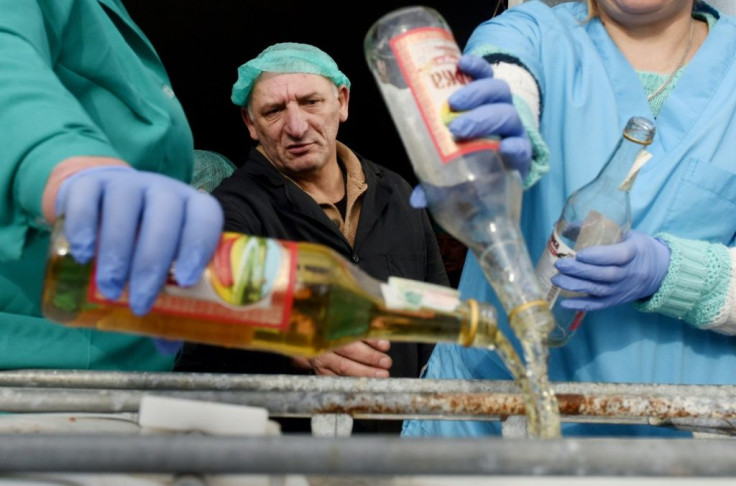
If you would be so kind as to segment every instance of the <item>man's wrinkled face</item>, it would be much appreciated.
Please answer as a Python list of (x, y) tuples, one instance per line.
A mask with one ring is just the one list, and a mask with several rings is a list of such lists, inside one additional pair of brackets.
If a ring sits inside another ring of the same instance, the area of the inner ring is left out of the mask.
[(285, 174), (295, 177), (320, 170), (334, 155), (339, 124), (347, 119), (349, 91), (344, 85), (338, 88), (328, 79), (320, 75), (297, 73), (263, 73), (256, 82), (251, 93), (248, 109), (243, 109), (243, 118), (252, 138), (260, 143), (270, 161)]

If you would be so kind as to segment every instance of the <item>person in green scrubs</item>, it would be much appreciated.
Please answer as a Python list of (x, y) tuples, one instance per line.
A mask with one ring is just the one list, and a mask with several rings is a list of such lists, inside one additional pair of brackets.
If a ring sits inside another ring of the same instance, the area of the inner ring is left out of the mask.
[(44, 269), (51, 227), (59, 215), (64, 215), (64, 229), (74, 257), (81, 262), (97, 258), (96, 284), (107, 298), (117, 298), (127, 286), (132, 311), (140, 316), (148, 312), (176, 259), (175, 276), (181, 285), (196, 283), (213, 252), (222, 230), (222, 213), (218, 203), (208, 194), (189, 186), (194, 152), (192, 133), (163, 66), (152, 45), (130, 17), (120, 0), (0, 0), (0, 185), (0, 369), (45, 368), (119, 370), (171, 370), (175, 355), (160, 354), (149, 338), (68, 327), (43, 319), (40, 306)]

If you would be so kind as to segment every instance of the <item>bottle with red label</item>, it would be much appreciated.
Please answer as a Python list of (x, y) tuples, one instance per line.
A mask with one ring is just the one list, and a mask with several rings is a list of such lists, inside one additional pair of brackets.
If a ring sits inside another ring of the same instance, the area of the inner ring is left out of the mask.
[(536, 278), (519, 226), (522, 187), (519, 172), (506, 169), (498, 152), (498, 139), (455, 140), (445, 123), (451, 115), (446, 99), (471, 80), (456, 68), (461, 54), (447, 23), (437, 11), (428, 7), (414, 6), (396, 10), (380, 18), (367, 33), (364, 45), (366, 58), (426, 195), (428, 209), (439, 224), (473, 252), (507, 313), (512, 327), (518, 335), (533, 331), (545, 334), (554, 327), (552, 317)]
[(455, 113), (450, 111), (447, 101), (450, 95), (472, 81), (456, 68), (461, 53), (447, 23), (437, 11), (422, 5), (398, 9), (385, 15), (369, 29), (364, 42), (365, 56), (426, 195), (427, 206), (433, 217), (445, 230), (467, 246), (476, 258), (508, 316), (508, 323), (522, 346), (526, 366), (523, 377), (515, 374), (524, 391), (529, 436), (547, 438), (559, 436), (560, 428), (558, 406), (548, 381), (546, 336), (554, 327), (554, 320), (537, 280), (519, 225), (522, 191), (521, 178), (516, 170), (507, 170), (498, 151), (499, 141), (494, 139), (455, 140), (446, 123)]
[(590, 182), (572, 193), (568, 198), (561, 214), (547, 242), (545, 250), (537, 264), (536, 272), (555, 317), (556, 326), (547, 338), (551, 346), (561, 346), (567, 343), (581, 324), (586, 313), (563, 308), (560, 304), (562, 299), (577, 296), (553, 285), (550, 280), (557, 272), (553, 264), (561, 258), (573, 257), (577, 251), (592, 246), (613, 244), (620, 241), (631, 226), (631, 213), (629, 192), (642, 166), (652, 157), (645, 147), (653, 141), (655, 130), (654, 123), (643, 117), (634, 116), (629, 120), (619, 141), (597, 176)]
[(392, 278), (385, 282), (378, 281), (328, 247), (318, 244), (286, 241), (225, 232), (214, 256), (201, 280), (192, 287), (181, 287), (172, 279), (165, 285), (149, 314), (137, 317), (130, 311), (125, 294), (116, 301), (107, 300), (97, 289), (94, 279), (94, 263), (78, 264), (71, 255), (60, 218), (52, 235), (44, 286), (42, 308), (46, 318), (64, 324), (232, 347), (272, 351), (294, 356), (310, 357), (359, 339), (375, 338), (415, 342), (455, 342), (460, 344), (503, 349), (512, 358), (513, 352), (498, 331), (495, 308), (471, 300), (461, 301), (455, 289), (406, 279)]

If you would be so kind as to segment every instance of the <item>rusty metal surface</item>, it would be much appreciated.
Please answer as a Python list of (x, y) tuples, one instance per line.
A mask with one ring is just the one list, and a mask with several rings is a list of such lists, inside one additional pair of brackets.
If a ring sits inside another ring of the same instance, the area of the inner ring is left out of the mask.
[(397, 420), (412, 417), (448, 419), (505, 420), (523, 431), (524, 407), (518, 388), (513, 382), (470, 380), (368, 379), (299, 376), (138, 373), (33, 370), (0, 372), (0, 411), (25, 413), (4, 418), (32, 417), (38, 412), (94, 412), (110, 418), (121, 412), (134, 417), (143, 395), (154, 394), (265, 407), (271, 416), (311, 416), (324, 436), (215, 437), (184, 433), (169, 435), (130, 433), (73, 433), (43, 429), (13, 433), (11, 428), (0, 428), (0, 472), (53, 473), (150, 473), (253, 474), (301, 474), (328, 479), (322, 485), (348, 477), (360, 478), (367, 484), (401, 484), (395, 479), (415, 476), (497, 478), (501, 476), (539, 477), (545, 481), (555, 477), (642, 477), (693, 478), (696, 482), (736, 476), (736, 441), (722, 439), (733, 433), (736, 416), (736, 387), (581, 383), (553, 383), (563, 421), (584, 422), (645, 423), (716, 433), (721, 439), (618, 439), (566, 438), (547, 440), (526, 439), (519, 435), (478, 439), (416, 439), (375, 436), (349, 436), (352, 417)]
[[(265, 407), (274, 416), (311, 416), (317, 414), (347, 414), (357, 418), (367, 417), (392, 419), (417, 418), (498, 420), (524, 414), (523, 400), (516, 385), (509, 381), (338, 378), (312, 376), (94, 372), (84, 371), (31, 371), (0, 372), (0, 412), (136, 412), (141, 397), (148, 392), (186, 398)], [(625, 423), (675, 424), (684, 428), (732, 433), (736, 414), (736, 387), (727, 386), (615, 384), (593, 383), (553, 383), (563, 421), (610, 421)]]
[[(69, 388), (207, 390), (300, 391), (429, 392), (517, 392), (518, 388), (513, 381), (475, 380), (433, 380), (402, 378), (382, 379), (315, 376), (221, 374), (207, 373), (131, 372), (82, 371), (68, 370), (14, 370), (0, 372), (0, 386), (15, 387), (64, 387)], [(557, 393), (588, 394), (620, 393), (670, 395), (698, 395), (712, 397), (736, 397), (736, 386), (722, 385), (671, 385), (558, 382), (553, 384)]]

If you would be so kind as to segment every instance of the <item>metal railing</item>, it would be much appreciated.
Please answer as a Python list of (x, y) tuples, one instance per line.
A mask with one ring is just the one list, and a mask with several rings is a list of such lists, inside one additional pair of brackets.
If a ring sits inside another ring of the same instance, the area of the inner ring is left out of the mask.
[[(59, 412), (116, 414), (137, 412), (142, 395), (151, 394), (263, 407), (274, 417), (312, 417), (313, 435), (330, 437), (288, 436), (266, 437), (214, 437), (191, 435), (6, 434), (0, 436), (0, 471), (172, 472), (233, 473), (416, 475), (557, 475), (736, 476), (736, 441), (713, 439), (575, 439), (533, 440), (522, 438), (524, 409), (518, 387), (512, 382), (471, 380), (366, 379), (307, 376), (168, 373), (140, 373), (31, 370), (0, 372), (0, 412), (33, 413)], [(603, 384), (599, 383), (553, 383), (563, 422), (591, 422), (672, 426), (727, 437), (735, 433), (736, 386)], [(447, 420), (496, 420), (504, 423), (504, 437), (477, 439), (417, 439), (350, 435), (353, 418), (403, 419), (416, 418)]]
[[(373, 418), (403, 420), (407, 418), (495, 420), (524, 414), (523, 400), (515, 383), (507, 381), (462, 380), (376, 379), (310, 376), (68, 371), (0, 371), (0, 412), (83, 412), (106, 413), (136, 412), (142, 395), (153, 393), (192, 399), (265, 407), (273, 417), (308, 417), (320, 414), (344, 414), (356, 418)], [(577, 383), (552, 383), (558, 399), (562, 421), (570, 422), (644, 423), (675, 426), (730, 435), (736, 432), (736, 386), (615, 384)]]

